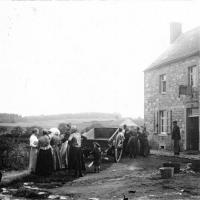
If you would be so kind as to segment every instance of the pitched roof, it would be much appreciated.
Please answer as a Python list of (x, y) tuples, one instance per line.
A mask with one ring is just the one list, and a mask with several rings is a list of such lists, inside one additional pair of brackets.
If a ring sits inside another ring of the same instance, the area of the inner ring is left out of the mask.
[(145, 71), (148, 71), (171, 63), (176, 62), (182, 59), (187, 58), (194, 55), (199, 55), (200, 49), (200, 27), (198, 27), (196, 28), (181, 34), (173, 43), (169, 45), (169, 46), (164, 53), (159, 56)]

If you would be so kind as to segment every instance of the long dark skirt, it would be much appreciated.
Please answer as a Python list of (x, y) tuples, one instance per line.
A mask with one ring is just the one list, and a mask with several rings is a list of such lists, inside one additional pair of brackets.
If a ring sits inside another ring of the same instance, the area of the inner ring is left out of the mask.
[(138, 138), (135, 136), (131, 136), (129, 139), (127, 146), (128, 152), (129, 152), (129, 156), (132, 158), (133, 156), (135, 158), (137, 154), (138, 148)]
[(174, 140), (174, 155), (179, 155), (180, 151), (180, 147), (179, 140)]
[(79, 171), (79, 175), (83, 169), (85, 172), (85, 164), (82, 151), (80, 147), (78, 147), (70, 146), (69, 148), (68, 167), (69, 170), (75, 170), (75, 172)]
[(144, 156), (148, 156), (149, 152), (149, 144), (147, 139), (145, 138), (143, 138), (139, 140), (140, 142), (140, 155)]
[(37, 175), (46, 176), (50, 175), (53, 172), (54, 168), (53, 161), (53, 157), (51, 149), (44, 150), (40, 149), (38, 155), (36, 167), (36, 173)]
[(126, 137), (123, 143), (123, 155), (126, 156), (129, 154), (128, 145), (129, 137)]

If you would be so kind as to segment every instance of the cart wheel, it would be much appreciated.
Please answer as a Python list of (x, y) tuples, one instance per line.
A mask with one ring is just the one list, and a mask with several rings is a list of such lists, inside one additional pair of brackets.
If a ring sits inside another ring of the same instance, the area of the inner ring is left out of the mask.
[(117, 164), (120, 160), (122, 156), (123, 150), (123, 148), (121, 147), (117, 148), (115, 148), (114, 151), (114, 159)]

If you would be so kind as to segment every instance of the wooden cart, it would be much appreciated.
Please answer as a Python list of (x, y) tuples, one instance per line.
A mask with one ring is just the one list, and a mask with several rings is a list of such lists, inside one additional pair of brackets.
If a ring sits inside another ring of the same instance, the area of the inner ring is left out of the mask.
[(103, 152), (103, 157), (111, 156), (113, 157), (115, 162), (119, 162), (122, 156), (123, 150), (123, 139), (122, 139), (119, 137), (118, 136), (119, 128), (95, 128), (83, 134), (85, 140), (83, 140), (82, 145), (83, 152), (86, 157), (90, 155), (88, 154), (92, 151), (93, 147), (93, 143), (96, 142), (101, 146), (102, 154)]

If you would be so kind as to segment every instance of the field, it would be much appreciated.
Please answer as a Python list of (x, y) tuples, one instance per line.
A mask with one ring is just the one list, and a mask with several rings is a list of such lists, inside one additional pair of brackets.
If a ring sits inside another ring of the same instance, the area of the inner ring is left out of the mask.
[(39, 120), (34, 121), (30, 120), (31, 121), (13, 123), (0, 123), (0, 126), (13, 127), (18, 126), (23, 127), (27, 127), (38, 126), (43, 128), (47, 128), (58, 127), (59, 124), (62, 123), (71, 123), (72, 125), (76, 125), (78, 129), (82, 130), (83, 129), (92, 125), (101, 126), (105, 126), (107, 127), (114, 126), (114, 127), (119, 125), (119, 121), (115, 120), (110, 120), (106, 121), (103, 119), (98, 119), (98, 121), (93, 119), (78, 119), (62, 120), (58, 120), (55, 119), (51, 120), (45, 120), (37, 121)]

